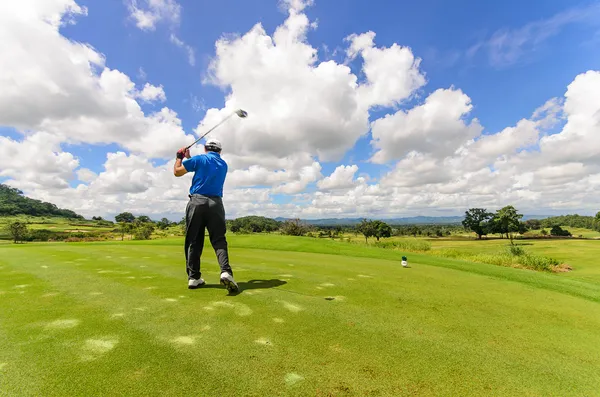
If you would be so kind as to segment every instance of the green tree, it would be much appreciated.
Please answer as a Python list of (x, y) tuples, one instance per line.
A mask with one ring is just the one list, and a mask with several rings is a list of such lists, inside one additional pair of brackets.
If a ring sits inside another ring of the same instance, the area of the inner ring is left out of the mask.
[(510, 205), (504, 207), (496, 212), (494, 219), (495, 224), (497, 228), (497, 232), (504, 234), (510, 239), (512, 245), (513, 239), (513, 233), (517, 232), (521, 229), (521, 225), (520, 219), (524, 216), (518, 213), (516, 209)]
[(23, 222), (15, 221), (7, 224), (6, 229), (11, 238), (16, 243), (24, 241), (28, 233), (27, 225)]
[(540, 233), (541, 233), (542, 236), (547, 236), (548, 232), (546, 229), (542, 229)]
[(371, 221), (374, 233), (373, 237), (374, 236), (379, 242), (380, 238), (388, 237), (391, 237), (392, 230), (390, 226), (386, 223), (382, 221), (379, 220)]
[(119, 222), (119, 227), (118, 229), (121, 234), (122, 238), (122, 242), (124, 239), (124, 235), (129, 233), (133, 230), (134, 226), (133, 223), (127, 222)]
[(134, 233), (134, 239), (139, 240), (146, 240), (150, 239), (151, 235), (153, 232), (155, 227), (153, 223), (147, 222), (145, 223), (141, 223), (135, 228)]
[(124, 222), (125, 223), (132, 223), (134, 222), (136, 218), (135, 217), (132, 213), (128, 212), (124, 212), (120, 214), (119, 214), (116, 216), (115, 217), (116, 222), (120, 223)]
[(162, 218), (161, 220), (156, 223), (156, 225), (160, 230), (164, 230), (165, 229), (171, 225), (171, 222), (166, 218)]
[(529, 229), (533, 230), (537, 230), (541, 229), (542, 225), (542, 223), (540, 220), (536, 219), (530, 219), (524, 222)]
[(573, 235), (567, 230), (565, 230), (560, 227), (561, 226), (556, 225), (554, 226), (553, 226), (550, 232), (551, 237), (552, 236), (570, 237)]
[(465, 219), (461, 222), (465, 229), (473, 231), (478, 237), (478, 239), (481, 239), (483, 235), (487, 235), (487, 231), (485, 227), (486, 223), (492, 218), (493, 218), (493, 214), (488, 212), (485, 208), (472, 208), (465, 212)]
[(375, 230), (373, 222), (365, 219), (362, 219), (361, 224), (357, 225), (356, 230), (364, 236), (365, 238), (366, 243), (368, 243), (368, 238), (370, 237), (374, 237), (376, 234), (376, 230)]
[(152, 221), (148, 216), (144, 215), (139, 215), (135, 220), (136, 222), (141, 223), (152, 223)]
[(282, 224), (281, 229), (282, 234), (286, 235), (297, 236), (302, 236), (308, 232), (308, 227), (303, 223), (302, 223), (300, 219), (294, 219), (286, 221)]

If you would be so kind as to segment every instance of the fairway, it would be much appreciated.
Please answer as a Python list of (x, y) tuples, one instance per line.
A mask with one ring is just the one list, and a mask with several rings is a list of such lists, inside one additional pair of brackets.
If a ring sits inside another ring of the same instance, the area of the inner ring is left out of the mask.
[(74, 243), (47, 243), (0, 246), (0, 395), (47, 396), (185, 396), (189, 395), (306, 396), (459, 396), (600, 396), (600, 288), (590, 262), (586, 266), (588, 277), (577, 278), (577, 270), (566, 276), (410, 254), (410, 269), (400, 267), (400, 252), (315, 239), (274, 236), (231, 236), (231, 263), (242, 292), (230, 297), (218, 282), (218, 267), (208, 242), (203, 257), (203, 276), (209, 285), (197, 290), (187, 290), (181, 238), (142, 242)]

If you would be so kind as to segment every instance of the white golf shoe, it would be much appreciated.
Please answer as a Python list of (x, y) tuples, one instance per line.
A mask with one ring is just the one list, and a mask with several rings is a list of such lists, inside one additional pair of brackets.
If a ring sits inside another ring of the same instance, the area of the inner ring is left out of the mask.
[(188, 284), (188, 289), (196, 289), (200, 287), (205, 284), (205, 280), (204, 280), (201, 278), (197, 280), (193, 279), (189, 279)]
[(231, 293), (232, 292), (238, 292), (239, 288), (237, 284), (234, 280), (232, 275), (226, 272), (222, 272), (220, 276), (220, 283), (225, 286), (227, 290)]

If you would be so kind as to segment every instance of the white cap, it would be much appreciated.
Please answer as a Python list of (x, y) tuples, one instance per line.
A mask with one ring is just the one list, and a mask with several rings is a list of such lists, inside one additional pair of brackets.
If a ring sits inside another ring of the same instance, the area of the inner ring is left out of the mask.
[(207, 140), (204, 146), (210, 149), (215, 149), (220, 151), (222, 148), (221, 142), (219, 140), (212, 138)]

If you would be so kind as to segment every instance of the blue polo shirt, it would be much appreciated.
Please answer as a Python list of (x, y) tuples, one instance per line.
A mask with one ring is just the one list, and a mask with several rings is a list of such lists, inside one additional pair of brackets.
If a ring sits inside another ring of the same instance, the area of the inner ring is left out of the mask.
[(204, 154), (197, 155), (183, 161), (182, 164), (188, 172), (194, 172), (192, 183), (190, 190), (190, 194), (198, 194), (208, 196), (214, 196), (223, 197), (223, 187), (228, 169), (226, 162), (221, 158), (220, 154), (213, 152), (208, 152)]

